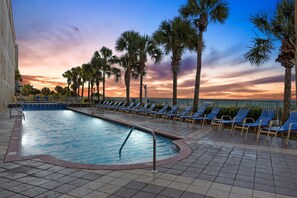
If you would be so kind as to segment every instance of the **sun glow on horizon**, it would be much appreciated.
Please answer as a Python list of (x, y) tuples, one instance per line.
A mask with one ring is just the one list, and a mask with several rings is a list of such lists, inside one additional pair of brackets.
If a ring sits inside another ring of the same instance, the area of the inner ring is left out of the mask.
[[(115, 42), (122, 32), (129, 30), (133, 30), (150, 35), (158, 28), (162, 20), (169, 19), (177, 15), (181, 5), (185, 4), (186, 0), (166, 1), (153, 0), (145, 1), (130, 0), (126, 2), (118, 0), (103, 1), (77, 0), (70, 5), (64, 1), (58, 0), (45, 0), (41, 1), (31, 0), (12, 0), (17, 42), (19, 46), (19, 68), (23, 78), (23, 84), (32, 84), (35, 88), (40, 89), (47, 87), (53, 90), (56, 85), (67, 86), (66, 79), (61, 76), (65, 71), (73, 67), (80, 66), (90, 60), (94, 52), (104, 46), (111, 48), (116, 55), (122, 54), (114, 49)], [(256, 0), (245, 0), (239, 3), (235, 0), (230, 0), (230, 16), (224, 24), (210, 24), (205, 35), (205, 48), (203, 52), (200, 91), (200, 98), (241, 99), (282, 99), (284, 86), (284, 68), (275, 63), (273, 59), (261, 67), (253, 67), (250, 63), (245, 61), (243, 55), (251, 44), (251, 39), (255, 36), (251, 25), (248, 19), (251, 13), (255, 13), (259, 11), (272, 9), (277, 0), (261, 3)], [(171, 54), (167, 54), (160, 63), (156, 63), (148, 58), (147, 67), (147, 74), (144, 78), (144, 82), (148, 87), (148, 97), (172, 98), (172, 90)], [(177, 90), (178, 98), (193, 98), (196, 69), (196, 52), (185, 51), (182, 58), (177, 82), (178, 86)], [(126, 97), (124, 78), (123, 72), (119, 83), (112, 78), (106, 80), (106, 97)], [(139, 97), (139, 79), (131, 79), (130, 97)], [(139, 12), (139, 6), (146, 7), (146, 12)], [(87, 96), (87, 82), (84, 91), (84, 96)], [(125, 16), (120, 12), (125, 7)], [(100, 93), (102, 93), (102, 83), (100, 83)]]

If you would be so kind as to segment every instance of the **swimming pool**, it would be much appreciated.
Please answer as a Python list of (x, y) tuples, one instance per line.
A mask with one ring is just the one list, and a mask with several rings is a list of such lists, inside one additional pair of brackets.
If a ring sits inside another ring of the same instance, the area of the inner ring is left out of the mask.
[[(112, 165), (143, 163), (152, 161), (152, 135), (135, 129), (122, 151), (121, 157), (119, 157), (119, 150), (123, 142), (130, 130), (127, 126), (122, 125), (74, 112), (70, 110), (56, 110), (54, 111), (25, 111), (26, 120), (22, 122), (21, 156), (44, 155), (51, 155), (59, 159), (66, 161), (85, 164)], [(171, 139), (161, 136), (157, 136), (157, 160), (168, 158), (177, 155), (176, 146), (173, 144)]]

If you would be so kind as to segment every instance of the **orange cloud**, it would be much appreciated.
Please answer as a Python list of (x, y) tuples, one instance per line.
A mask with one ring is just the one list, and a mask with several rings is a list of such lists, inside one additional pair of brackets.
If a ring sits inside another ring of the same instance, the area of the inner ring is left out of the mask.
[(67, 84), (62, 82), (58, 82), (59, 78), (50, 77), (42, 76), (23, 75), (22, 75), (22, 85), (29, 84), (33, 85), (34, 87), (38, 89), (43, 89), (41, 88), (47, 87), (52, 90), (58, 85), (63, 87), (67, 86)]

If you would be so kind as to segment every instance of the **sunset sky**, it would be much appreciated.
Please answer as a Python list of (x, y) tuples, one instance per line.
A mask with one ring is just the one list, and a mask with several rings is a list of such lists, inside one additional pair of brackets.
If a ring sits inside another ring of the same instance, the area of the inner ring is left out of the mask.
[[(187, 0), (24, 0), (12, 0), (13, 11), (16, 34), (16, 41), (19, 46), (19, 68), (23, 78), (23, 84), (31, 84), (36, 88), (48, 87), (52, 89), (57, 85), (66, 86), (66, 80), (61, 76), (65, 71), (73, 67), (82, 65), (90, 60), (95, 50), (99, 50), (103, 46), (110, 48), (117, 55), (122, 54), (114, 50), (115, 42), (124, 31), (133, 30), (150, 35), (159, 27), (161, 21), (171, 19), (176, 16), (181, 5), (185, 4)], [(277, 51), (271, 56), (271, 61), (260, 67), (256, 67), (244, 61), (244, 55), (247, 51), (256, 32), (249, 20), (250, 15), (262, 11), (274, 10), (277, 0), (229, 0), (230, 14), (225, 24), (210, 24), (204, 37), (206, 47), (203, 52), (202, 76), (200, 98), (259, 99), (282, 99), (283, 93), (284, 68), (274, 61), (277, 55)], [(148, 97), (172, 97), (172, 75), (169, 54), (159, 64), (155, 64), (151, 61), (147, 62), (148, 68), (144, 83), (148, 85)], [(178, 98), (193, 98), (194, 83), (196, 68), (196, 52), (187, 52), (183, 56), (180, 72), (178, 76)], [(108, 79), (106, 86), (106, 96), (125, 96), (125, 88), (123, 78), (116, 84), (113, 79)], [(137, 97), (139, 93), (139, 80), (133, 80), (131, 84), (131, 97)], [(292, 83), (293, 93), (295, 88)]]

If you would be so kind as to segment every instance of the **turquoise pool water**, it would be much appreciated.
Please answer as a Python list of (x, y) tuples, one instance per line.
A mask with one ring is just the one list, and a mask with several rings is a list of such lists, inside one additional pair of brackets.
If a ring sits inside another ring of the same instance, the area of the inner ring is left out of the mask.
[[(123, 142), (130, 130), (128, 127), (78, 113), (68, 110), (55, 110), (53, 111), (25, 111), (26, 120), (23, 120), (22, 127), (21, 156), (48, 154), (60, 159), (67, 161), (86, 164), (111, 165), (127, 164), (140, 163), (152, 161), (152, 135), (138, 130), (134, 130), (122, 151), (121, 159), (118, 153)], [(157, 160), (167, 158), (177, 154), (175, 146), (172, 142), (172, 140), (161, 136), (157, 136)]]

